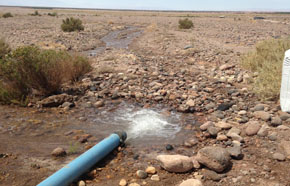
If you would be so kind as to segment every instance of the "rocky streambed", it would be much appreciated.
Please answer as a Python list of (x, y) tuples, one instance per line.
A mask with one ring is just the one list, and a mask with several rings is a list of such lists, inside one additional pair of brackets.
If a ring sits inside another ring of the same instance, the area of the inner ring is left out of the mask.
[[(234, 15), (221, 19), (212, 14), (194, 19), (195, 29), (191, 31), (178, 30), (175, 22), (180, 17), (141, 15), (131, 17), (124, 14), (122, 18), (113, 14), (98, 16), (82, 13), (88, 30), (80, 33), (64, 34), (52, 26), (46, 30), (54, 30), (56, 34), (48, 40), (60, 42), (69, 50), (80, 51), (90, 56), (95, 70), (84, 77), (79, 84), (63, 86), (62, 94), (52, 96), (35, 103), (31, 103), (27, 109), (14, 106), (1, 106), (0, 113), (0, 164), (1, 168), (0, 183), (6, 185), (35, 185), (61, 167), (117, 129), (126, 129), (130, 137), (126, 146), (118, 148), (103, 161), (95, 166), (74, 184), (79, 185), (150, 185), (155, 186), (184, 185), (260, 185), (285, 186), (289, 185), (290, 137), (289, 132), (290, 114), (281, 112), (278, 102), (262, 101), (250, 90), (248, 83), (255, 75), (240, 68), (238, 62), (240, 54), (250, 49), (256, 41), (275, 36), (282, 37), (290, 33), (284, 24), (259, 21), (252, 22), (251, 15)], [(13, 32), (22, 34), (24, 43), (34, 41), (26, 33), (26, 27), (19, 26), (19, 20), (28, 21), (30, 17), (17, 17), (9, 22), (1, 20), (8, 27), (2, 28), (15, 46), (19, 45), (19, 38), (9, 32), (7, 28), (18, 28)], [(43, 16), (43, 20), (52, 24), (61, 20)], [(33, 18), (33, 22), (38, 22), (42, 31), (46, 33), (41, 21)], [(35, 32), (34, 39), (40, 38), (40, 32)], [(101, 34), (96, 34), (95, 29), (99, 29)], [(94, 24), (97, 19), (101, 24)], [(286, 15), (285, 22), (290, 19)], [(276, 19), (282, 19), (269, 14)]]

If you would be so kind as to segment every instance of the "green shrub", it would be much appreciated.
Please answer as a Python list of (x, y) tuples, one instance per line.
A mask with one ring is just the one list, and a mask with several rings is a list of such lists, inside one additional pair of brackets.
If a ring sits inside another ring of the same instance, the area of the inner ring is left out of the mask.
[(52, 12), (54, 13), (48, 13), (48, 16), (53, 16), (54, 17), (58, 15), (56, 12)]
[(187, 18), (183, 19), (180, 19), (179, 22), (179, 28), (182, 29), (189, 29), (193, 27), (193, 22)]
[(4, 39), (0, 39), (0, 59), (3, 59), (11, 50), (8, 44), (5, 43)]
[(27, 97), (32, 96), (32, 90), (42, 96), (47, 96), (55, 93), (60, 90), (62, 84), (68, 81), (76, 81), (80, 76), (92, 70), (87, 58), (75, 55), (71, 55), (65, 51), (47, 50), (40, 49), (34, 46), (25, 46), (19, 48), (12, 52), (6, 57), (0, 61), (0, 101), (7, 103), (16, 100), (20, 102), (27, 99)]
[(32, 16), (41, 16), (41, 14), (38, 14), (40, 13), (36, 10), (33, 14), (29, 14)]
[(13, 17), (13, 15), (9, 12), (4, 14), (3, 13), (2, 17), (5, 18)]
[(64, 20), (63, 21), (62, 26), (61, 24), (61, 28), (64, 32), (68, 32), (79, 31), (84, 30), (84, 26), (82, 25), (82, 21), (80, 19), (71, 17), (72, 18), (67, 18)]
[(281, 82), (282, 71), (282, 67), (284, 56), (286, 50), (290, 49), (290, 39), (278, 39), (274, 40), (265, 41), (260, 43), (256, 45), (255, 51), (251, 52), (246, 55), (242, 57), (242, 66), (247, 69), (253, 72), (257, 72), (258, 76), (253, 80), (253, 89), (255, 93), (261, 97), (259, 98), (266, 100), (270, 100), (268, 99), (274, 100), (279, 98)]

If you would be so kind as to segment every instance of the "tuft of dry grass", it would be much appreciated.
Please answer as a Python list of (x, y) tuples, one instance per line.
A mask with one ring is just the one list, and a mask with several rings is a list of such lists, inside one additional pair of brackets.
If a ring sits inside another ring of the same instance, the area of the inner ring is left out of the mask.
[(13, 17), (13, 15), (9, 12), (4, 14), (3, 13), (2, 17), (5, 18)]
[(179, 28), (182, 29), (189, 29), (193, 27), (193, 22), (187, 18), (183, 19), (180, 19), (179, 22)]
[(70, 81), (77, 81), (79, 77), (91, 70), (92, 68), (87, 58), (81, 56), (68, 54), (66, 51), (48, 50), (41, 49), (35, 46), (24, 46), (13, 51), (0, 60), (0, 101), (6, 103), (10, 103), (14, 100), (21, 102), (25, 101), (30, 96), (35, 96), (32, 94), (36, 92), (42, 96), (47, 96), (55, 93), (59, 91), (63, 83)]
[(258, 76), (253, 80), (253, 89), (256, 94), (260, 96), (261, 99), (266, 100), (276, 100), (279, 98), (281, 82), (282, 71), (282, 67), (284, 56), (286, 50), (290, 49), (290, 38), (288, 39), (274, 39), (262, 42), (257, 44), (255, 50), (249, 53), (242, 57), (241, 63), (244, 68), (253, 72), (257, 72)]
[(8, 44), (5, 44), (7, 43), (3, 40), (5, 39), (0, 39), (0, 59), (4, 58), (11, 50)]

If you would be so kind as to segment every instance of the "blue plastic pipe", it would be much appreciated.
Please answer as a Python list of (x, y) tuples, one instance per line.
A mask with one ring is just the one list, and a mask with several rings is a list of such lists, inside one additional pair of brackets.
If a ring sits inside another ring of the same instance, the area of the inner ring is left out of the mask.
[(102, 159), (114, 149), (119, 146), (120, 142), (125, 141), (126, 137), (126, 133), (122, 133), (121, 135), (116, 134), (112, 134), (108, 137), (103, 140), (87, 151), (71, 162), (37, 185), (38, 186), (67, 186), (83, 174), (85, 173), (93, 166), (99, 161)]

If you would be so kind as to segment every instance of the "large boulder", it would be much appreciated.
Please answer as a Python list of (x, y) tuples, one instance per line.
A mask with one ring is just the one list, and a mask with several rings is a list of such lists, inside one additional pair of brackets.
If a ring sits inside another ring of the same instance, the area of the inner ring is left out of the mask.
[(157, 155), (157, 160), (161, 163), (161, 167), (170, 172), (172, 172), (181, 173), (186, 172), (192, 169), (193, 167), (192, 159), (190, 157), (179, 155), (159, 155), (158, 157)]
[(205, 147), (200, 150), (199, 151), (196, 158), (198, 162), (204, 165), (210, 169), (215, 171), (218, 172), (223, 172), (230, 164), (230, 162), (231, 158), (229, 153), (226, 149), (219, 147)]

